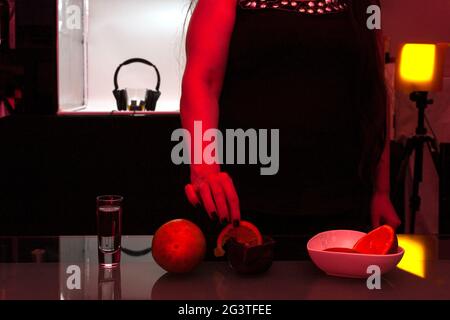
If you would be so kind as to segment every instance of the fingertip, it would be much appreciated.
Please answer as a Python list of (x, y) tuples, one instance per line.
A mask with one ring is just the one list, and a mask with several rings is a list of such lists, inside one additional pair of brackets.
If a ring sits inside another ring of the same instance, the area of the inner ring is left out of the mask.
[(200, 197), (202, 201), (202, 203), (205, 209), (209, 216), (211, 216), (213, 212), (216, 212), (216, 207), (213, 200), (210, 189), (208, 185), (204, 183), (202, 183), (199, 188)]
[(193, 184), (186, 184), (185, 187), (185, 191), (186, 193), (194, 191), (194, 189), (192, 185)]
[(191, 184), (189, 184), (185, 186), (185, 193), (188, 200), (191, 204), (192, 205), (196, 208), (200, 207), (201, 204), (199, 199), (196, 194), (194, 188)]

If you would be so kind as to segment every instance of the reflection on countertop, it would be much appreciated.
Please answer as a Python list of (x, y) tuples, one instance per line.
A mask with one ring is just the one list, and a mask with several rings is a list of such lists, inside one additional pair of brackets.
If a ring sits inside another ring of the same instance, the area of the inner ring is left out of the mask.
[(327, 276), (319, 270), (308, 260), (284, 261), (275, 261), (269, 272), (255, 276), (243, 276), (235, 273), (225, 261), (205, 261), (193, 273), (186, 275), (178, 275), (168, 274), (155, 263), (148, 249), (151, 243), (151, 236), (123, 236), (123, 246), (128, 249), (128, 254), (123, 254), (121, 266), (114, 269), (99, 268), (97, 261), (96, 237), (12, 238), (0, 238), (0, 299), (90, 300), (147, 299), (163, 300), (168, 299), (196, 300), (235, 299), (239, 300), (254, 299), (405, 299), (450, 299), (450, 237), (440, 236), (400, 235), (399, 240), (400, 245), (405, 248), (407, 253), (398, 268), (382, 277), (382, 290), (368, 290), (364, 279), (346, 279)]

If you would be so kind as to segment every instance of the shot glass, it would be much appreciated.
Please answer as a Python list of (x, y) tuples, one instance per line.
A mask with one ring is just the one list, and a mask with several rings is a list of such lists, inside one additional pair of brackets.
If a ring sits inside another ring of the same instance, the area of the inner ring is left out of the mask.
[(100, 267), (111, 268), (118, 266), (120, 264), (121, 250), (122, 222), (122, 207), (123, 197), (114, 195), (105, 195), (97, 197), (97, 224), (98, 246), (98, 258)]
[(116, 268), (105, 268), (99, 267), (98, 272), (98, 300), (121, 300), (122, 291), (121, 288), (121, 269), (119, 264)]

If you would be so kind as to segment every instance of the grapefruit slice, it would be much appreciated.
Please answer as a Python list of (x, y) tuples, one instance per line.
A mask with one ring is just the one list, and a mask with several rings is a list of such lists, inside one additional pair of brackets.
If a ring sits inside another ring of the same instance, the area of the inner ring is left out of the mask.
[(263, 242), (263, 238), (260, 232), (256, 226), (251, 223), (247, 221), (240, 221), (240, 225), (237, 227), (235, 227), (231, 224), (227, 225), (221, 232), (218, 237), (217, 242), (217, 246), (214, 251), (215, 256), (218, 257), (224, 256), (225, 252), (223, 248), (227, 241), (233, 238), (237, 242), (245, 245), (250, 247), (252, 246), (261, 245)]
[(357, 252), (365, 254), (376, 254), (383, 255), (396, 252), (398, 243), (395, 231), (391, 226), (387, 225), (383, 225), (375, 229), (367, 234), (357, 241), (353, 248)]

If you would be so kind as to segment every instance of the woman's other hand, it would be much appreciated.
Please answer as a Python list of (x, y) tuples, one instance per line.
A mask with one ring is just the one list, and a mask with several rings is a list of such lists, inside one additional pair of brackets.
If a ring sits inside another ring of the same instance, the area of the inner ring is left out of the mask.
[(377, 227), (384, 224), (387, 224), (396, 229), (401, 225), (401, 221), (396, 212), (391, 202), (388, 194), (383, 193), (379, 194), (377, 193), (373, 195), (371, 203), (371, 211), (372, 227), (376, 228)]
[(231, 177), (227, 173), (222, 172), (218, 169), (213, 171), (209, 170), (191, 170), (191, 183), (185, 186), (185, 192), (190, 203), (195, 206), (202, 205), (207, 212), (211, 219), (218, 218), (222, 223), (231, 222), (234, 224), (239, 224), (240, 216), (239, 199)]

